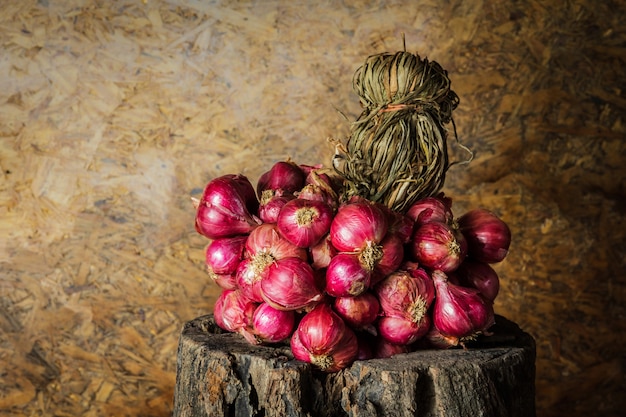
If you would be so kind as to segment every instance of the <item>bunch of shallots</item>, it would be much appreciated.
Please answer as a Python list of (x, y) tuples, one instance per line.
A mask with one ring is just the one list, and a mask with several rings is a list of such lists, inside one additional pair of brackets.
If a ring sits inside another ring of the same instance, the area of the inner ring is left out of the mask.
[(290, 161), (280, 161), (261, 176), (255, 188), (243, 175), (224, 175), (208, 183), (197, 205), (196, 230), (211, 240), (206, 249), (206, 264), (210, 277), (223, 289), (214, 307), (215, 322), (225, 330), (239, 333), (253, 344), (289, 343), (295, 358), (310, 363), (320, 370), (334, 373), (356, 360), (385, 357), (422, 348), (450, 348), (487, 331), (494, 323), (493, 301), (499, 291), (499, 277), (490, 265), (502, 261), (507, 253), (511, 238), (508, 226), (494, 214), (482, 209), (472, 210), (457, 218), (453, 216), (450, 199), (441, 195), (420, 199), (402, 213), (361, 197), (342, 198), (342, 182), (319, 166), (298, 165)]

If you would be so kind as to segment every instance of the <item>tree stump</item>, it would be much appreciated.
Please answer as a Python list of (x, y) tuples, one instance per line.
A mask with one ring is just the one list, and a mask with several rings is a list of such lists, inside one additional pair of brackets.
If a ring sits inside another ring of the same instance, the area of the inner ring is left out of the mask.
[(350, 367), (336, 373), (327, 374), (316, 371), (309, 365), (293, 359), (289, 347), (252, 346), (237, 334), (223, 332), (215, 323), (211, 314), (185, 323), (178, 343), (177, 376), (174, 398), (174, 417), (234, 416), (295, 417), (453, 416), (535, 417), (535, 340), (509, 320), (497, 315), (492, 336), (483, 336), (466, 349), (422, 350), (385, 359), (357, 361)]

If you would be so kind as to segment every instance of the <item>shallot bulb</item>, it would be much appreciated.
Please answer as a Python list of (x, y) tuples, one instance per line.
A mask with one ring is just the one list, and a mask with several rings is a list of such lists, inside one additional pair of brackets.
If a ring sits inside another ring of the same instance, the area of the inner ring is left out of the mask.
[(375, 286), (374, 290), (380, 303), (382, 315), (389, 317), (399, 317), (417, 324), (425, 318), (435, 298), (435, 291), (433, 281), (426, 271), (420, 268), (416, 267), (409, 271), (403, 270), (399, 270), (389, 275)]
[[(377, 271), (381, 277), (383, 277), (397, 270), (405, 258), (404, 245), (400, 237), (395, 234), (388, 234), (380, 243), (382, 254), (380, 258), (374, 265), (373, 269)], [(363, 257), (364, 252), (362, 252), (360, 259)], [(367, 263), (362, 261), (362, 264), (367, 265)]]
[(493, 302), (499, 293), (500, 283), (498, 274), (489, 264), (472, 259), (467, 258), (452, 275), (461, 285), (478, 289), (485, 298)]
[(277, 260), (270, 265), (268, 269), (267, 275), (262, 278), (260, 286), (263, 300), (274, 308), (281, 310), (299, 310), (311, 308), (322, 299), (323, 295), (317, 285), (315, 273), (311, 266), (303, 259), (295, 257), (291, 257)]
[(258, 262), (266, 266), (276, 260), (288, 257), (297, 257), (306, 260), (308, 257), (306, 249), (297, 247), (282, 236), (275, 224), (262, 224), (255, 229), (248, 237), (246, 241), (246, 250), (249, 257), (254, 259), (258, 258)]
[(350, 365), (355, 359), (359, 349), (356, 335), (332, 309), (327, 303), (321, 303), (304, 315), (291, 339), (291, 350), (296, 359), (312, 364), (316, 368), (325, 372), (336, 372)]
[(412, 219), (418, 227), (425, 223), (436, 221), (449, 224), (453, 219), (453, 214), (450, 207), (450, 201), (445, 199), (446, 198), (430, 196), (419, 200), (412, 204), (405, 214)]
[(295, 313), (291, 311), (278, 310), (266, 303), (262, 303), (256, 309), (253, 315), (252, 321), (253, 325), (253, 332), (257, 340), (261, 343), (277, 343), (287, 339), (291, 336), (295, 326)]
[(223, 238), (213, 240), (207, 247), (205, 253), (205, 258), (207, 267), (210, 273), (219, 275), (224, 274), (231, 274), (235, 272), (239, 264), (244, 257), (245, 247), (247, 236), (237, 236), (233, 237)]
[(270, 190), (268, 191), (282, 190), (288, 193), (294, 193), (299, 190), (304, 186), (305, 178), (304, 170), (296, 164), (290, 161), (278, 161), (269, 170), (261, 175), (257, 182), (257, 191), (259, 198), (262, 198), (264, 191)]
[(358, 254), (346, 253), (341, 252), (337, 254), (331, 259), (326, 271), (326, 292), (330, 295), (334, 297), (356, 296), (367, 290), (370, 286), (372, 278), (372, 272), (363, 267), (359, 258)]
[(375, 204), (362, 199), (347, 203), (340, 207), (333, 220), (330, 229), (330, 236), (332, 245), (339, 251), (344, 252), (349, 252), (364, 251), (368, 247), (374, 246), (381, 242), (387, 232), (388, 224), (387, 215)]
[(344, 297), (336, 297), (333, 302), (334, 309), (347, 324), (356, 330), (366, 330), (370, 332), (376, 332), (371, 324), (378, 318), (380, 308), (380, 304), (376, 296), (371, 291), (367, 291), (359, 295)]
[(236, 272), (239, 265), (245, 255), (245, 243), (248, 236), (237, 236), (233, 237), (222, 238), (213, 240), (207, 247), (205, 253), (205, 259), (208, 275), (217, 285), (223, 289), (234, 289), (237, 287), (236, 280)]
[(283, 192), (282, 190), (277, 190), (274, 192), (264, 193), (259, 205), (258, 216), (265, 223), (276, 223), (281, 209), (288, 202), (296, 198), (293, 194)]
[(459, 228), (467, 241), (468, 245), (468, 252), (469, 256), (477, 260), (487, 263), (496, 263), (501, 261), (506, 257), (511, 241), (511, 232), (507, 224), (496, 215), (488, 210), (482, 209), (474, 209), (464, 214), (457, 220)]
[(216, 178), (208, 183), (197, 205), (195, 224), (196, 231), (207, 238), (214, 239), (247, 234), (260, 224), (261, 220), (254, 214), (258, 208), (258, 201), (255, 196), (250, 194), (251, 185), (245, 176), (231, 174)]
[(296, 246), (303, 248), (308, 248), (318, 243), (322, 238), (328, 234), (333, 217), (333, 211), (331, 207), (323, 201), (298, 198), (286, 203), (281, 210), (277, 219), (277, 227), (282, 236), (288, 241)]
[(253, 316), (258, 304), (245, 297), (239, 290), (224, 290), (217, 299), (214, 306), (214, 318), (217, 325), (221, 328), (227, 331), (241, 333), (249, 342), (254, 342), (254, 337), (252, 336), (253, 322)]
[(447, 272), (454, 271), (461, 263), (465, 258), (468, 249), (468, 245), (463, 234), (458, 231), (447, 224), (437, 221), (432, 221), (424, 224), (417, 227), (413, 235), (411, 246), (412, 254), (419, 263), (424, 266), (431, 269), (437, 269)]
[(396, 345), (409, 345), (421, 338), (430, 330), (431, 324), (430, 316), (426, 315), (419, 322), (415, 322), (401, 317), (386, 316), (379, 318), (377, 325), (379, 335), (385, 340)]
[(477, 289), (464, 287), (450, 283), (444, 271), (435, 270), (432, 274), (436, 295), (433, 307), (433, 324), (442, 334), (462, 339), (470, 339), (487, 330), (494, 324), (494, 312), (492, 302), (483, 297)]
[(255, 263), (253, 259), (248, 259), (241, 260), (235, 274), (235, 283), (240, 292), (246, 297), (258, 303), (262, 302), (263, 300), (261, 292), (261, 279), (267, 272), (268, 267), (259, 268)]
[(245, 294), (250, 298), (258, 302), (262, 301), (260, 282), (268, 273), (269, 268), (277, 261), (285, 258), (296, 257), (306, 261), (308, 255), (305, 249), (296, 247), (281, 236), (275, 224), (268, 224), (266, 223), (259, 226), (250, 233), (246, 241), (246, 250), (248, 257), (240, 262), (237, 272), (236, 280), (238, 285)]
[(238, 288), (236, 277), (236, 273), (226, 274), (214, 274), (209, 271), (209, 277), (221, 288), (225, 290), (233, 290)]
[[(322, 169), (314, 169), (307, 173), (305, 184), (306, 184), (300, 192), (305, 194), (309, 191), (308, 186), (312, 186), (310, 190), (319, 196), (323, 197), (325, 202), (335, 209), (338, 207), (339, 200), (338, 195), (338, 187), (332, 177), (325, 173), (322, 173)], [(301, 195), (299, 196), (302, 198), (306, 198)]]

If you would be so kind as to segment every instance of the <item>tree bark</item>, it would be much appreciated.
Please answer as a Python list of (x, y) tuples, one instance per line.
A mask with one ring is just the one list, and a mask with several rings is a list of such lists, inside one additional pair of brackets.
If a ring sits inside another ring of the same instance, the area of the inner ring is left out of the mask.
[(194, 319), (184, 325), (179, 342), (173, 417), (200, 417), (211, 416), (302, 417), (449, 416), (535, 417), (535, 340), (510, 320), (497, 316), (492, 336), (484, 336), (466, 349), (422, 350), (389, 358), (360, 361), (337, 373), (326, 374), (313, 370), (310, 365), (294, 360), (288, 347), (252, 346), (239, 335), (224, 332), (215, 325), (212, 314)]

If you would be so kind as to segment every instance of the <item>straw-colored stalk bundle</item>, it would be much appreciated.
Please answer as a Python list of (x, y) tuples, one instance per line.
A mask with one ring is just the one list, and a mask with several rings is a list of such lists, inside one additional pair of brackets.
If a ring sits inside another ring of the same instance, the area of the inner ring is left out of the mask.
[(404, 211), (418, 199), (437, 194), (441, 190), (449, 164), (447, 150), (447, 132), (445, 125), (452, 121), (452, 111), (457, 107), (459, 100), (455, 92), (450, 89), (450, 81), (445, 70), (437, 63), (402, 50), (394, 54), (386, 53), (370, 56), (354, 74), (353, 89), (359, 96), (364, 110), (352, 126), (350, 136), (346, 144), (338, 144), (333, 161), (334, 168), (344, 178), (346, 197), (360, 196), (386, 205), (393, 210)]

